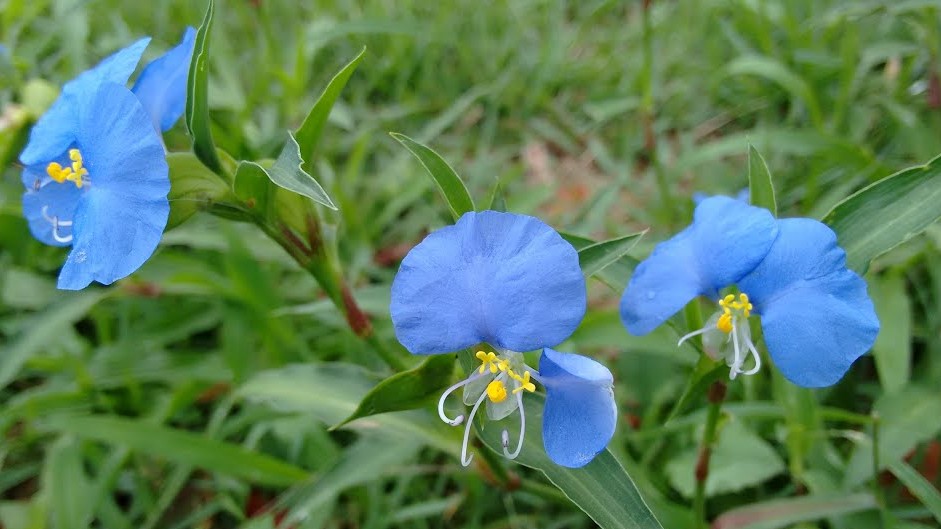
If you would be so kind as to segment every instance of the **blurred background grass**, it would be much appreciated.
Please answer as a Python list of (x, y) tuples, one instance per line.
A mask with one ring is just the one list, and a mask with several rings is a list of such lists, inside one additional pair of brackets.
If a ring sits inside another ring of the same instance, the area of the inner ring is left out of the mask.
[[(216, 144), (241, 160), (274, 156), (333, 74), (365, 44), (368, 53), (332, 114), (316, 165), (317, 176), (341, 207), (333, 222), (345, 271), (383, 340), (395, 344), (388, 317), (388, 286), (400, 258), (427, 232), (451, 220), (423, 169), (385, 133), (396, 130), (434, 147), (458, 170), (479, 202), (487, 203), (498, 185), (510, 211), (540, 215), (557, 228), (599, 239), (652, 228), (633, 254), (638, 257), (689, 220), (692, 192), (734, 194), (746, 185), (745, 154), (749, 141), (763, 153), (776, 179), (780, 215), (819, 217), (856, 188), (941, 153), (941, 21), (938, 1), (783, 0), (480, 2), (227, 0), (217, 6), (210, 70), (210, 100)], [(154, 259), (116, 287), (68, 294), (53, 289), (65, 252), (33, 241), (20, 214), (21, 186), (14, 161), (29, 125), (60, 84), (141, 35), (155, 37), (144, 59), (158, 55), (203, 18), (203, 2), (0, 0), (0, 161), (7, 162), (0, 185), (0, 515), (1, 527), (289, 527), (589, 527), (593, 524), (538, 474), (507, 463), (508, 475), (485, 468), (460, 469), (455, 436), (426, 410), (367, 419), (335, 433), (326, 429), (347, 415), (384, 367), (352, 334), (310, 277), (256, 229), (201, 215), (168, 234)], [(875, 262), (867, 276), (884, 327), (877, 346), (834, 388), (813, 392), (793, 388), (771, 369), (734, 383), (708, 488), (710, 517), (757, 502), (766, 527), (875, 528), (885, 523), (873, 507), (885, 498), (897, 527), (932, 527), (931, 484), (939, 484), (941, 412), (940, 230), (935, 227)], [(618, 292), (593, 281), (591, 309), (580, 329), (562, 349), (594, 354), (614, 370), (622, 418), (612, 446), (666, 528), (691, 526), (692, 469), (704, 415), (702, 398), (666, 427), (662, 419), (679, 397), (694, 357), (667, 328), (641, 339), (628, 336), (615, 313)], [(882, 473), (873, 476), (871, 413), (879, 411)], [(166, 139), (170, 150), (187, 150), (188, 138), (179, 124)], [(917, 493), (906, 470), (922, 475), (929, 488)]]

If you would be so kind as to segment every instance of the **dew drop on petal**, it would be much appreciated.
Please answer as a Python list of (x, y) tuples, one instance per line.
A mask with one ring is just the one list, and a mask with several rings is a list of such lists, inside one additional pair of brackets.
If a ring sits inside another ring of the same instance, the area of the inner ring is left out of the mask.
[(87, 259), (87, 254), (85, 250), (80, 250), (82, 251), (77, 252), (75, 257), (75, 261), (78, 263), (82, 263), (86, 261)]
[(648, 300), (653, 300), (656, 296), (656, 292), (652, 290), (649, 290), (646, 295)]

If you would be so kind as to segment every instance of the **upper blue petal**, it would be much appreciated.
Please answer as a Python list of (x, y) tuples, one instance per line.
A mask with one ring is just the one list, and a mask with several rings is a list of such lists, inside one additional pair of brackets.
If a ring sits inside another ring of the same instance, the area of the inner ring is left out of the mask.
[(62, 90), (63, 94), (68, 94), (85, 91), (88, 87), (107, 82), (124, 85), (136, 68), (143, 53), (150, 41), (150, 37), (145, 37), (118, 51), (103, 60), (96, 66), (84, 72), (71, 81), (65, 83)]
[[(62, 155), (75, 141), (77, 125), (77, 120), (74, 94), (61, 94), (52, 105), (37, 121), (31, 130), (28, 143), (20, 155), (20, 160), (23, 165), (30, 166), (49, 162)], [(24, 184), (28, 184), (25, 180), (26, 176), (24, 173)]]
[(845, 267), (845, 252), (838, 246), (835, 233), (827, 226), (813, 219), (796, 218), (780, 220), (778, 238), (763, 262), (738, 283), (741, 290), (749, 295), (757, 313), (761, 315), (762, 328), (768, 350), (775, 364), (790, 381), (805, 387), (822, 387), (834, 384), (846, 373), (852, 363), (871, 347), (879, 330), (879, 323), (863, 279)]
[(651, 255), (638, 265), (621, 300), (620, 309), (622, 320), (632, 334), (641, 335), (648, 333), (665, 321), (698, 295), (716, 296), (719, 290), (736, 282), (755, 267), (765, 257), (777, 234), (777, 226), (774, 218), (768, 210), (752, 206), (729, 197), (715, 196), (701, 200), (695, 210), (693, 223), (674, 237), (657, 245)]
[(562, 353), (546, 348), (540, 358), (539, 369), (539, 379), (547, 391), (543, 419), (543, 438), (546, 451), (551, 460), (560, 465), (572, 468), (584, 466), (606, 447), (614, 433), (617, 417), (617, 411), (612, 389), (613, 377), (605, 366), (589, 358), (576, 354)]
[(191, 27), (187, 27), (179, 44), (147, 65), (138, 78), (132, 90), (138, 97), (153, 121), (154, 127), (159, 131), (165, 131), (171, 128), (182, 115), (185, 109), (188, 73), (194, 46), (196, 31)]
[(109, 284), (130, 274), (142, 265), (152, 254), (159, 242), (169, 214), (167, 196), (170, 186), (163, 145), (146, 112), (132, 92), (123, 86), (106, 82), (88, 93), (80, 95), (78, 145), (89, 173), (89, 189), (82, 196), (75, 214), (73, 230), (73, 247), (60, 273), (58, 287), (65, 289), (82, 289), (92, 281)]
[(449, 352), (484, 342), (516, 351), (527, 351), (561, 343), (574, 331), (583, 317), (586, 306), (586, 287), (575, 249), (550, 227), (535, 217), (491, 211), (465, 213), (455, 225), (436, 230), (410, 251), (403, 261), (392, 285), (391, 314), (397, 338), (413, 354), (427, 354)]
[(31, 131), (29, 140), (19, 160), (26, 166), (47, 162), (59, 156), (75, 141), (77, 122), (76, 108), (77, 102), (76, 95), (87, 91), (102, 82), (125, 83), (133, 72), (143, 52), (150, 40), (150, 37), (142, 39), (104, 59), (96, 66), (84, 72), (64, 85), (60, 95), (51, 106), (38, 120)]

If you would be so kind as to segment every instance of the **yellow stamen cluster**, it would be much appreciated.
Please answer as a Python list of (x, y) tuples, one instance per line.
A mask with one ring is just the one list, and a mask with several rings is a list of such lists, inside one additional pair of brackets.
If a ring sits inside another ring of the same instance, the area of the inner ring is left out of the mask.
[[(491, 374), (495, 374), (499, 372), (506, 372), (508, 376), (520, 384), (517, 388), (513, 389), (511, 393), (516, 394), (523, 391), (535, 392), (535, 386), (531, 381), (531, 373), (525, 370), (521, 376), (512, 369), (511, 369), (508, 361), (499, 357), (493, 352), (478, 351), (475, 356), (482, 363), (479, 369), (479, 373), (482, 374), (489, 370)], [(499, 380), (492, 380), (486, 389), (487, 394), (491, 401), (497, 403), (501, 402), (506, 399), (507, 393), (505, 384)]]
[(78, 149), (69, 149), (69, 157), (72, 162), (70, 166), (64, 167), (56, 162), (49, 163), (46, 169), (47, 174), (57, 183), (63, 183), (67, 181), (73, 182), (77, 188), (81, 188), (84, 184), (83, 177), (89, 174), (87, 169), (83, 167), (83, 161), (81, 153)]
[(733, 329), (732, 323), (733, 319), (733, 311), (740, 313), (746, 320), (750, 315), (753, 306), (750, 302), (746, 293), (739, 293), (738, 302), (733, 294), (729, 294), (719, 301), (719, 305), (723, 309), (723, 313), (716, 323), (716, 327), (721, 331), (727, 334), (731, 333)]

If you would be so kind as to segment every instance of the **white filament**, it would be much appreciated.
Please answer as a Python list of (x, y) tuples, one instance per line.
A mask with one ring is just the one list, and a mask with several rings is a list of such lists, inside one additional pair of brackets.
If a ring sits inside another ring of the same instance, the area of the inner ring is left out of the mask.
[(526, 423), (525, 418), (524, 408), (522, 400), (522, 391), (516, 393), (517, 400), (520, 417), (520, 430), (518, 442), (516, 449), (511, 453), (508, 451), (509, 437), (507, 430), (503, 430), (502, 436), (503, 442), (503, 448), (504, 456), (510, 459), (514, 459), (518, 456), (522, 449), (525, 432), (525, 427)]
[(451, 386), (443, 392), (438, 403), (438, 414), (442, 421), (452, 426), (460, 425), (463, 422), (464, 416), (460, 415), (451, 420), (446, 414), (444, 410), (444, 405), (447, 398), (451, 393), (483, 375), (482, 373), (476, 372), (466, 379)]
[(463, 466), (467, 468), (473, 460), (473, 453), (468, 456), (467, 451), (470, 431), (473, 426), (473, 419), (481, 405), (487, 397), (487, 393), (485, 391), (479, 398), (473, 407), (468, 418), (463, 437), (461, 452), (461, 461)]
[(50, 217), (48, 214), (48, 206), (43, 206), (41, 213), (45, 220), (51, 224), (52, 224), (52, 233), (53, 237), (56, 241), (64, 244), (72, 242), (73, 238), (73, 235), (63, 236), (58, 235), (58, 229), (60, 226), (65, 227), (71, 227), (73, 223), (70, 221), (61, 221), (55, 216)]

